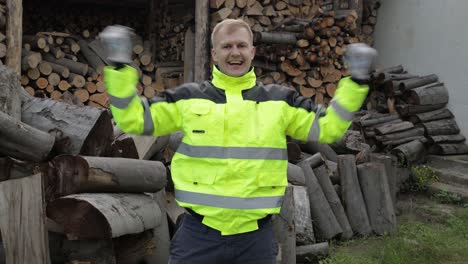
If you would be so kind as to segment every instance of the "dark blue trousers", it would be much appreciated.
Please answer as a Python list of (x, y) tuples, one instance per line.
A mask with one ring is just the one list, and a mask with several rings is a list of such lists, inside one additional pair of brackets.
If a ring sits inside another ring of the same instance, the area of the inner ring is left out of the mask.
[(276, 256), (278, 252), (278, 246), (273, 231), (271, 220), (266, 221), (259, 229), (251, 232), (241, 234), (222, 236), (220, 232), (201, 223), (200, 219), (185, 213), (179, 227), (173, 237), (171, 243), (169, 264), (268, 264), (272, 264), (276, 263)]

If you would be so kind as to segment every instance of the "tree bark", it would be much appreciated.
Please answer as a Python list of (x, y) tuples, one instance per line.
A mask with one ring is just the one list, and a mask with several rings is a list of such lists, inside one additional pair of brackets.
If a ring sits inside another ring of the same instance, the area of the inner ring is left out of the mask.
[(386, 182), (388, 183), (389, 191), (392, 202), (393, 209), (395, 207), (397, 199), (396, 197), (397, 193), (397, 187), (398, 183), (396, 165), (394, 161), (396, 161), (396, 158), (394, 159), (390, 156), (378, 153), (373, 153), (370, 155), (371, 161), (371, 162), (375, 162), (381, 164), (383, 164), (385, 168)]
[(338, 158), (338, 173), (340, 176), (342, 195), (341, 195), (344, 205), (352, 230), (360, 235), (364, 236), (369, 235), (372, 231), (369, 221), (366, 207), (359, 183), (358, 178), (354, 155), (340, 155)]
[(136, 234), (156, 227), (160, 224), (162, 215), (160, 209), (155, 201), (149, 196), (142, 194), (79, 194), (75, 195), (71, 195), (54, 200), (47, 205), (47, 216), (60, 225), (64, 227), (64, 232), (69, 239), (109, 239), (130, 234)]
[(7, 46), (7, 53), (5, 61), (5, 65), (11, 69), (18, 75), (21, 75), (21, 52), (22, 46), (23, 10), (23, 6), (22, 1), (18, 0), (6, 0), (6, 6), (8, 11), (7, 22), (6, 36)]
[(389, 141), (398, 140), (410, 137), (420, 136), (424, 136), (424, 132), (425, 132), (424, 128), (420, 127), (416, 127), (400, 132), (392, 133), (379, 136), (376, 136), (376, 139), (383, 142), (385, 141)]
[(370, 163), (357, 165), (358, 174), (361, 188), (366, 205), (370, 223), (373, 230), (376, 234), (381, 235), (394, 232), (396, 229), (396, 218), (391, 198), (384, 164)]
[(328, 242), (322, 242), (322, 243), (300, 246), (296, 248), (297, 263), (315, 263), (314, 260), (320, 259), (329, 255), (329, 246)]
[(46, 159), (54, 146), (54, 137), (47, 133), (33, 127), (27, 124), (17, 120), (10, 116), (0, 111), (0, 129), (1, 133), (0, 142), (0, 153), (9, 156), (20, 159), (35, 161), (42, 161)]
[(277, 240), (279, 245), (279, 258), (276, 263), (285, 264), (296, 263), (296, 247), (294, 219), (294, 207), (293, 188), (289, 185), (286, 190), (281, 208), (280, 214), (274, 216), (273, 221), (273, 227), (275, 234)]
[(402, 131), (413, 128), (414, 126), (411, 122), (405, 121), (401, 121), (403, 122), (395, 123), (384, 124), (375, 128), (374, 131), (375, 131), (377, 135), (383, 135), (397, 132)]
[(195, 64), (194, 81), (199, 82), (206, 80), (208, 77), (209, 62), (210, 62), (209, 48), (210, 46), (208, 42), (209, 36), (209, 0), (200, 0), (195, 2), (195, 8)]
[[(80, 46), (80, 50), (83, 55), (89, 64), (98, 74), (102, 74), (103, 73), (103, 69), (105, 65), (98, 55), (90, 49), (88, 43), (84, 40), (80, 39), (82, 40), (77, 41)], [(86, 74), (81, 74), (84, 75)]]
[(438, 76), (434, 74), (429, 75), (417, 78), (404, 81), (399, 84), (399, 89), (405, 91), (403, 90), (413, 89), (417, 87), (423, 86), (438, 81)]
[(160, 162), (118, 158), (89, 157), (66, 155), (61, 155), (54, 158), (50, 163), (46, 182), (48, 189), (47, 197), (54, 199), (55, 198), (71, 194), (89, 192), (120, 192), (131, 193), (154, 192), (158, 191), (164, 187), (166, 183), (166, 167)]
[(468, 154), (468, 146), (464, 143), (459, 143), (457, 144), (437, 144), (433, 146), (432, 145), (431, 152), (432, 154), (443, 155), (453, 155)]
[(295, 185), (301, 186), (305, 186), (306, 184), (304, 173), (300, 167), (294, 164), (290, 163), (288, 163), (288, 167), (287, 172), (288, 182), (289, 182)]
[(404, 96), (409, 99), (407, 99), (408, 103), (418, 105), (427, 105), (444, 104), (448, 103), (449, 97), (447, 89), (443, 84), (439, 86), (425, 87), (421, 87), (406, 91)]
[(429, 136), (429, 139), (432, 144), (437, 143), (460, 143), (465, 141), (465, 137), (463, 135), (459, 134), (457, 135), (443, 135), (433, 136)]
[(329, 204), (335, 216), (343, 231), (341, 238), (345, 240), (352, 238), (353, 234), (352, 230), (345, 212), (340, 200), (334, 188), (326, 169), (325, 165), (320, 165), (320, 166), (313, 169), (313, 170)]
[(441, 119), (443, 120), (429, 121), (431, 122), (422, 123), (422, 125), (425, 129), (427, 135), (432, 135), (430, 136), (439, 135), (453, 135), (457, 134), (461, 131), (460, 130), (455, 120), (453, 119)]
[(11, 70), (0, 64), (0, 111), (10, 116), (16, 120), (21, 120), (21, 100), (20, 93), (21, 85), (19, 81), (18, 75)]
[(445, 107), (446, 105), (444, 102), (443, 104), (423, 105), (413, 105), (409, 104), (403, 105), (397, 105), (397, 109), (398, 113), (402, 116), (406, 116), (414, 114), (422, 113), (431, 111), (439, 109)]
[(312, 169), (311, 165), (311, 161), (314, 157), (310, 157), (296, 164), (301, 167), (304, 172), (306, 179), (306, 184), (310, 202), (310, 206), (312, 218), (316, 223), (317, 229), (320, 237), (324, 239), (330, 239), (336, 236), (341, 234), (343, 231), (334, 214), (328, 202)]
[(294, 206), (294, 223), (295, 227), (296, 243), (300, 245), (307, 245), (315, 243), (315, 239), (310, 209), (310, 203), (306, 187), (302, 186), (293, 186)]
[(48, 243), (48, 236), (45, 224), (46, 219), (44, 214), (41, 178), (40, 173), (32, 176), (20, 179), (6, 181), (0, 183), (0, 220), (1, 239), (5, 248), (6, 258), (6, 263), (31, 263), (46, 264), (50, 263)]
[(22, 119), (25, 123), (44, 131), (54, 132), (57, 143), (55, 147), (56, 153), (75, 154), (79, 154), (93, 156), (99, 156), (105, 151), (112, 140), (112, 126), (109, 113), (105, 110), (91, 107), (81, 107), (46, 99), (35, 98), (27, 102), (22, 105)]
[(425, 155), (426, 150), (424, 145), (422, 141), (420, 140), (413, 140), (413, 141), (406, 143), (395, 148), (391, 150), (391, 154), (395, 155), (397, 157), (399, 165), (406, 167), (408, 167), (410, 164), (419, 160)]

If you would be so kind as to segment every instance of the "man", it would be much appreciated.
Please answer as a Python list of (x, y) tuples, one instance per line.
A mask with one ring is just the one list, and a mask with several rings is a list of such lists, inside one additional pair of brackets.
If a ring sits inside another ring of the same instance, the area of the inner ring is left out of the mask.
[(172, 160), (171, 169), (177, 203), (189, 211), (184, 217), (172, 240), (170, 263), (257, 263), (275, 263), (277, 248), (270, 219), (271, 215), (279, 213), (281, 203), (287, 184), (287, 164), (286, 135), (304, 141), (310, 140), (330, 143), (340, 139), (351, 123), (352, 113), (360, 108), (367, 94), (367, 85), (360, 85), (349, 78), (342, 79), (328, 110), (314, 105), (311, 99), (302, 97), (294, 90), (277, 85), (265, 86), (257, 82), (251, 63), (255, 55), (251, 31), (248, 25), (241, 20), (228, 19), (219, 23), (212, 32), (212, 58), (215, 63), (212, 74), (212, 81), (184, 84), (174, 89), (168, 90), (146, 103), (137, 96), (134, 88), (138, 78), (135, 69), (127, 66), (120, 68), (107, 67), (104, 73), (114, 119), (120, 128), (127, 133), (157, 135), (169, 134), (179, 130), (183, 131), (184, 137)]

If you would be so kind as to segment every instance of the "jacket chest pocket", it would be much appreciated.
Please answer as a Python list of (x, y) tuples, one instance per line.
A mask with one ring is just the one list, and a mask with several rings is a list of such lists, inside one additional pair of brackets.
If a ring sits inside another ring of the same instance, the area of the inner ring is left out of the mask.
[(219, 136), (223, 134), (224, 121), (223, 120), (223, 111), (220, 106), (214, 103), (210, 102), (199, 102), (195, 103), (192, 103), (187, 106), (186, 111), (184, 115), (184, 132), (185, 136), (189, 138), (193, 144), (207, 145), (205, 140), (216, 140)]

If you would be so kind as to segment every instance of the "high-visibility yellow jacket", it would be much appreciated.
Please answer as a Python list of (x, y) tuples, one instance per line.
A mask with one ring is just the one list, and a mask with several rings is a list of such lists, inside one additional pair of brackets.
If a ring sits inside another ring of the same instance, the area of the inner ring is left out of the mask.
[(200, 83), (188, 83), (167, 91), (147, 102), (136, 95), (135, 88), (138, 76), (135, 69), (127, 66), (119, 70), (108, 67), (104, 71), (107, 90), (110, 96), (110, 107), (117, 125), (127, 133), (157, 135), (169, 134), (179, 130), (185, 133), (180, 146), (174, 156), (171, 165), (172, 178), (174, 183), (176, 200), (181, 206), (189, 208), (203, 216), (204, 224), (220, 231), (224, 235), (243, 233), (258, 229), (257, 220), (271, 214), (279, 213), (282, 199), (287, 185), (287, 158), (286, 139), (287, 135), (302, 141), (316, 141), (330, 143), (340, 139), (351, 123), (353, 113), (360, 108), (368, 92), (368, 87), (356, 84), (349, 78), (345, 78), (340, 81), (334, 97), (327, 109), (315, 106), (311, 100), (298, 94), (295, 90), (277, 85), (263, 85), (257, 82), (253, 69), (242, 77), (231, 77), (224, 74), (214, 67), (213, 80)]

